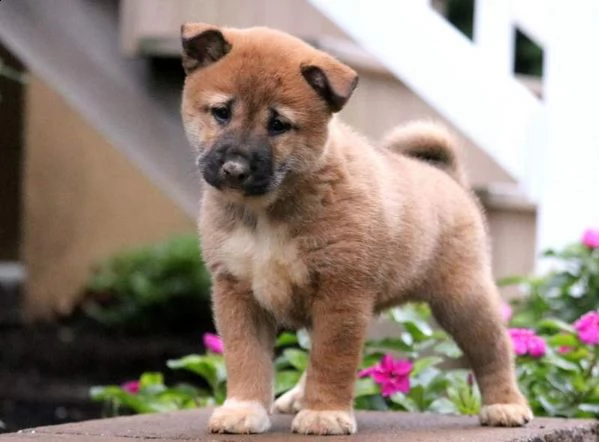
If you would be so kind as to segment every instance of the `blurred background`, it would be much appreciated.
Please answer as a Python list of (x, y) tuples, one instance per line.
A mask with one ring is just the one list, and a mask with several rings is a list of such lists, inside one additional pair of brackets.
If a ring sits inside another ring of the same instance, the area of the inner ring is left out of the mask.
[[(180, 122), (178, 108), (183, 75), (180, 65), (179, 26), (187, 20), (234, 26), (266, 25), (287, 31), (338, 57), (361, 74), (360, 85), (341, 117), (373, 140), (398, 123), (417, 118), (432, 118), (442, 120), (462, 138), (469, 179), (486, 209), (492, 239), (494, 268), (497, 278), (531, 273), (539, 247), (562, 243), (578, 235), (582, 226), (597, 220), (597, 205), (580, 203), (595, 178), (585, 166), (599, 147), (584, 106), (599, 98), (596, 85), (589, 81), (597, 67), (583, 64), (590, 57), (578, 32), (596, 32), (584, 26), (584, 16), (599, 17), (591, 3), (571, 2), (560, 11), (560, 27), (551, 27), (542, 1), (457, 0), (357, 1), (321, 0), (3, 0), (0, 7), (0, 419), (5, 430), (98, 417), (101, 409), (87, 398), (90, 385), (123, 381), (146, 369), (161, 369), (166, 358), (202, 350), (201, 333), (213, 330), (209, 302), (209, 280), (198, 254), (195, 226), (199, 182)], [(568, 138), (568, 154), (555, 147)], [(578, 63), (577, 71), (553, 69)]]

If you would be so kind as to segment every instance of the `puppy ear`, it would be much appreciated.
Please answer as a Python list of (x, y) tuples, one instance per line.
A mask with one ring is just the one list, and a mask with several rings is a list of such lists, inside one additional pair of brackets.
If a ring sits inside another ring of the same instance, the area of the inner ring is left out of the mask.
[(358, 83), (359, 78), (357, 74), (354, 70), (332, 58), (328, 57), (316, 64), (308, 64), (301, 66), (301, 72), (303, 76), (309, 84), (328, 105), (332, 112), (338, 112), (343, 108), (351, 96)]
[(225, 38), (222, 32), (216, 27), (211, 25), (200, 23), (187, 23), (181, 26), (181, 34), (183, 53), (183, 58), (182, 62), (186, 74), (189, 74), (199, 68), (205, 67), (217, 61), (223, 57), (231, 50), (232, 46)]

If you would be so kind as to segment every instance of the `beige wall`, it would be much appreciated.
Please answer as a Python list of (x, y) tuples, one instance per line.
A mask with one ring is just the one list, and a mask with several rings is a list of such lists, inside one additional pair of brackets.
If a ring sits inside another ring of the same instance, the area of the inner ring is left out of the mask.
[[(491, 240), (494, 276), (498, 279), (515, 276), (521, 276), (531, 274), (534, 270), (536, 243), (536, 210), (529, 208), (519, 209), (488, 205), (486, 210)], [(507, 299), (523, 295), (516, 286), (501, 288), (502, 295)]]
[(383, 74), (364, 69), (356, 68), (360, 76), (359, 86), (341, 114), (342, 119), (375, 142), (381, 138), (386, 132), (395, 126), (416, 119), (431, 119), (442, 122), (452, 129), (460, 139), (463, 149), (462, 155), (471, 186), (478, 188), (484, 187), (496, 182), (510, 182), (514, 181), (497, 164), (489, 155), (477, 147), (459, 132), (445, 119), (402, 83), (389, 74)]
[(27, 93), (24, 223), (25, 234), (23, 253), (28, 273), (25, 302), (25, 314), (31, 317), (48, 317), (55, 312), (66, 313), (71, 309), (94, 263), (124, 247), (162, 239), (176, 233), (194, 231), (194, 222), (177, 207), (73, 110), (64, 99), (37, 78), (33, 78)]

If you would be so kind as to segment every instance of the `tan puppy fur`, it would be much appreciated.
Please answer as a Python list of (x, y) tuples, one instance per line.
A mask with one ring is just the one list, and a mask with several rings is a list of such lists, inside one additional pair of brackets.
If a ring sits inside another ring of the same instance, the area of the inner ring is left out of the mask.
[(204, 183), (199, 224), (204, 258), (212, 274), (214, 314), (223, 341), (228, 374), (228, 398), (223, 406), (216, 410), (209, 424), (211, 432), (256, 433), (268, 430), (273, 396), (273, 344), (278, 326), (308, 328), (312, 335), (312, 347), (308, 371), (298, 386), (274, 404), (275, 412), (298, 412), (292, 424), (293, 431), (306, 434), (349, 434), (357, 431), (352, 409), (354, 383), (369, 320), (381, 310), (409, 301), (428, 301), (438, 322), (454, 337), (471, 362), (483, 397), (482, 424), (512, 426), (524, 424), (533, 417), (515, 382), (511, 344), (500, 321), (498, 293), (491, 275), (485, 225), (477, 203), (466, 186), (454, 140), (447, 131), (431, 123), (419, 123), (394, 130), (379, 147), (373, 146), (332, 116), (344, 106), (358, 82), (355, 71), (288, 34), (264, 28), (240, 30), (191, 23), (182, 27), (184, 66), (187, 73), (182, 102), (182, 115), (188, 139), (196, 152)]

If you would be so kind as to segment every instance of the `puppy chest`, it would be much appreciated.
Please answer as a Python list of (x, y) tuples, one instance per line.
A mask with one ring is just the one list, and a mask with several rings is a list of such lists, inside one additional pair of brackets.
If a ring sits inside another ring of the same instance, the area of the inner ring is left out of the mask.
[(239, 279), (250, 282), (256, 299), (267, 309), (275, 313), (282, 313), (290, 307), (292, 288), (306, 285), (308, 272), (304, 263), (301, 259), (294, 241), (278, 229), (260, 228), (255, 230), (239, 229), (226, 239), (221, 248), (221, 261), (232, 275)]

